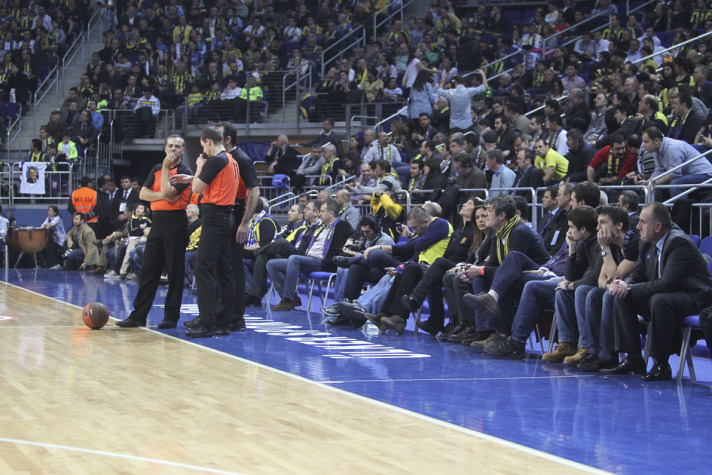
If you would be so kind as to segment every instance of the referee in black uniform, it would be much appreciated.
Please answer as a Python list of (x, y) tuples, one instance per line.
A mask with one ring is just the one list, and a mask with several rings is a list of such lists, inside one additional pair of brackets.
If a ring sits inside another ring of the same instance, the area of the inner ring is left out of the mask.
[(243, 261), (244, 244), (248, 238), (249, 223), (260, 195), (254, 163), (243, 151), (236, 147), (237, 131), (233, 125), (224, 121), (217, 126), (223, 134), (223, 143), (226, 150), (238, 164), (240, 177), (233, 215), (235, 221), (234, 238), (231, 244), (232, 264), (235, 280), (235, 301), (230, 329), (232, 331), (242, 331), (246, 329), (244, 318), (245, 306), (245, 281)]
[(239, 175), (237, 163), (226, 152), (223, 145), (223, 135), (217, 127), (208, 127), (202, 133), (200, 139), (204, 152), (196, 159), (196, 172), (194, 177), (178, 176), (172, 177), (176, 181), (184, 182), (191, 181), (193, 193), (202, 193), (201, 210), (202, 229), (195, 271), (198, 294), (199, 317), (184, 323), (190, 329), (185, 333), (189, 337), (194, 338), (209, 337), (215, 335), (229, 335), (234, 303), (234, 281), (231, 252), (231, 243), (233, 239), (233, 210), (239, 182)]
[(182, 137), (175, 135), (166, 139), (165, 151), (166, 155), (162, 164), (157, 165), (152, 169), (142, 187), (139, 195), (140, 199), (149, 202), (153, 213), (153, 223), (146, 244), (143, 256), (143, 263), (139, 278), (139, 289), (134, 301), (134, 309), (127, 319), (115, 322), (119, 327), (138, 327), (145, 326), (147, 316), (152, 307), (164, 265), (168, 276), (168, 291), (165, 302), (164, 319), (157, 327), (164, 329), (176, 327), (179, 319), (184, 285), (185, 260), (187, 217), (185, 210), (191, 197), (191, 188), (189, 184), (169, 184), (169, 177), (176, 175), (188, 175), (192, 172), (181, 160), (186, 147)]

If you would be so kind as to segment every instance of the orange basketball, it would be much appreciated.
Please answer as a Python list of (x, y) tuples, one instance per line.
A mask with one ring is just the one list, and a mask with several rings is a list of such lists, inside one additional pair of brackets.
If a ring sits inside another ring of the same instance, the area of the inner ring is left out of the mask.
[(100, 329), (106, 325), (109, 319), (109, 310), (102, 302), (91, 302), (84, 307), (82, 314), (83, 321), (90, 329)]

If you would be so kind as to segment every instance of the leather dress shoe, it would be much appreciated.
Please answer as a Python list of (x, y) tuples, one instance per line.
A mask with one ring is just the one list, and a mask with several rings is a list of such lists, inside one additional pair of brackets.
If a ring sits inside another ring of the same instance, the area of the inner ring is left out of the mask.
[(347, 268), (351, 267), (350, 266), (349, 261), (350, 258), (347, 256), (336, 256), (332, 258), (332, 263), (338, 267)]
[(633, 358), (627, 357), (623, 362), (612, 368), (606, 369), (601, 369), (601, 372), (605, 374), (637, 374), (642, 375), (646, 374), (646, 367), (645, 362), (641, 357), (637, 358)]
[(406, 309), (412, 313), (416, 313), (420, 305), (416, 300), (408, 295), (403, 295), (401, 298), (401, 305)]
[(497, 303), (491, 295), (485, 292), (475, 295), (470, 293), (463, 295), (463, 301), (469, 308), (497, 316)]
[(351, 324), (351, 320), (347, 316), (342, 314), (338, 314), (336, 317), (328, 320), (325, 322), (329, 325), (336, 326), (350, 326)]
[(184, 322), (184, 326), (187, 328), (198, 328), (200, 325), (200, 320), (198, 316), (197, 318), (190, 320)]
[(406, 327), (407, 321), (398, 315), (393, 315), (389, 317), (384, 317), (380, 319), (380, 324), (387, 329), (391, 329), (395, 330), (398, 335), (402, 334)]
[(368, 321), (375, 325), (381, 332), (385, 333), (388, 327), (382, 324), (382, 319), (389, 316), (385, 313), (382, 312), (375, 315), (368, 313), (364, 314)]
[(461, 343), (468, 340), (471, 341), (475, 339), (478, 332), (477, 331), (474, 326), (467, 325), (463, 325), (460, 331), (454, 332), (447, 336), (446, 341), (457, 343)]
[(239, 319), (233, 319), (230, 324), (229, 331), (246, 331), (246, 326), (244, 318), (240, 317)]
[(261, 299), (256, 297), (249, 294), (247, 294), (245, 301), (245, 306), (248, 307), (261, 307), (262, 305), (262, 301)]
[(230, 329), (228, 328), (216, 328), (214, 332), (214, 335), (217, 336), (229, 336), (230, 334)]
[(178, 327), (176, 322), (163, 320), (158, 324), (158, 328), (161, 329), (170, 329)]
[(117, 321), (116, 324), (117, 326), (125, 328), (140, 327), (145, 327), (147, 323), (143, 322), (138, 322), (128, 318), (126, 319)]
[[(200, 338), (211, 337), (215, 334), (215, 330), (199, 327), (195, 327), (189, 328), (186, 332), (186, 336), (193, 338)], [(229, 335), (229, 330), (228, 333)]]
[(416, 321), (417, 328), (426, 332), (433, 336), (435, 336), (443, 330), (443, 326), (442, 322), (436, 322), (431, 318), (425, 321)]
[(643, 376), (643, 380), (647, 382), (658, 381), (664, 381), (672, 379), (672, 374), (670, 365), (666, 362), (662, 363), (656, 361), (651, 369), (647, 374)]
[(464, 324), (461, 322), (455, 322), (451, 320), (445, 327), (442, 333), (441, 338), (446, 340), (452, 335), (459, 333), (464, 328)]

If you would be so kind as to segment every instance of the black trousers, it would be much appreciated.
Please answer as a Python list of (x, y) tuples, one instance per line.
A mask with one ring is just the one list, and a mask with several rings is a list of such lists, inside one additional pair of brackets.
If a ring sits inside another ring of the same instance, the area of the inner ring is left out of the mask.
[(233, 206), (218, 206), (207, 203), (202, 205), (201, 213), (202, 227), (195, 272), (198, 294), (198, 305), (200, 317), (200, 326), (208, 329), (221, 328), (229, 328), (233, 312), (235, 292), (234, 274), (232, 265), (231, 242), (234, 238), (233, 231)]
[[(162, 272), (165, 266), (168, 278), (168, 292), (166, 296), (164, 312), (164, 321), (177, 323), (180, 318), (180, 310), (183, 292), (183, 281), (185, 270), (185, 264), (184, 259), (187, 242), (186, 230), (187, 226), (187, 218), (184, 210), (154, 212), (151, 230), (147, 238), (139, 280), (139, 289), (134, 301), (134, 308), (129, 317), (132, 321), (145, 322), (148, 314), (152, 307)], [(116, 255), (119, 268), (122, 261)]]
[(398, 315), (405, 319), (409, 317), (410, 311), (401, 305), (401, 297), (408, 294), (409, 292), (423, 276), (423, 271), (420, 263), (411, 262), (405, 265), (403, 273), (396, 276), (390, 289), (387, 295), (383, 306), (384, 312), (390, 315)]
[(253, 297), (261, 299), (267, 292), (267, 288), (266, 284), (267, 276), (266, 265), (269, 260), (277, 258), (283, 259), (297, 253), (293, 245), (286, 240), (281, 238), (255, 250), (254, 268), (250, 285), (246, 293)]
[(244, 318), (245, 306), (245, 277), (243, 267), (244, 243), (237, 243), (236, 238), (236, 232), (244, 216), (246, 204), (244, 200), (239, 200), (235, 205), (233, 212), (233, 217), (234, 221), (230, 241), (231, 260), (234, 278), (234, 301), (232, 317), (232, 324), (237, 323)]
[(680, 347), (682, 323), (685, 317), (697, 313), (704, 306), (703, 296), (697, 296), (693, 293), (675, 292), (641, 296), (636, 294), (633, 289), (625, 298), (618, 298), (615, 302), (615, 351), (637, 355), (641, 353), (640, 330), (637, 315), (642, 315), (646, 320), (650, 319), (651, 331), (650, 353), (656, 360), (667, 361), (670, 355), (679, 351)]
[(430, 314), (430, 318), (435, 322), (443, 323), (445, 316), (443, 301), (443, 278), (447, 271), (457, 265), (455, 263), (446, 258), (442, 257), (436, 259), (433, 263), (427, 270), (409, 295), (421, 304), (427, 296), (429, 302)]

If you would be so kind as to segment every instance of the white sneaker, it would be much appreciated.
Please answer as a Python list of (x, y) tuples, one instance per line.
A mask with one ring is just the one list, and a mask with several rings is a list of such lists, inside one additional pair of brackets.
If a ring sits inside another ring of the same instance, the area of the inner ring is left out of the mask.
[(114, 271), (112, 270), (108, 272), (104, 275), (105, 280), (106, 279), (119, 279), (119, 275)]
[(58, 263), (57, 265), (55, 265), (51, 267), (48, 268), (51, 270), (56, 270), (61, 269), (61, 267)]
[(126, 276), (126, 280), (129, 281), (134, 281), (139, 280), (139, 276), (136, 274), (132, 272)]

